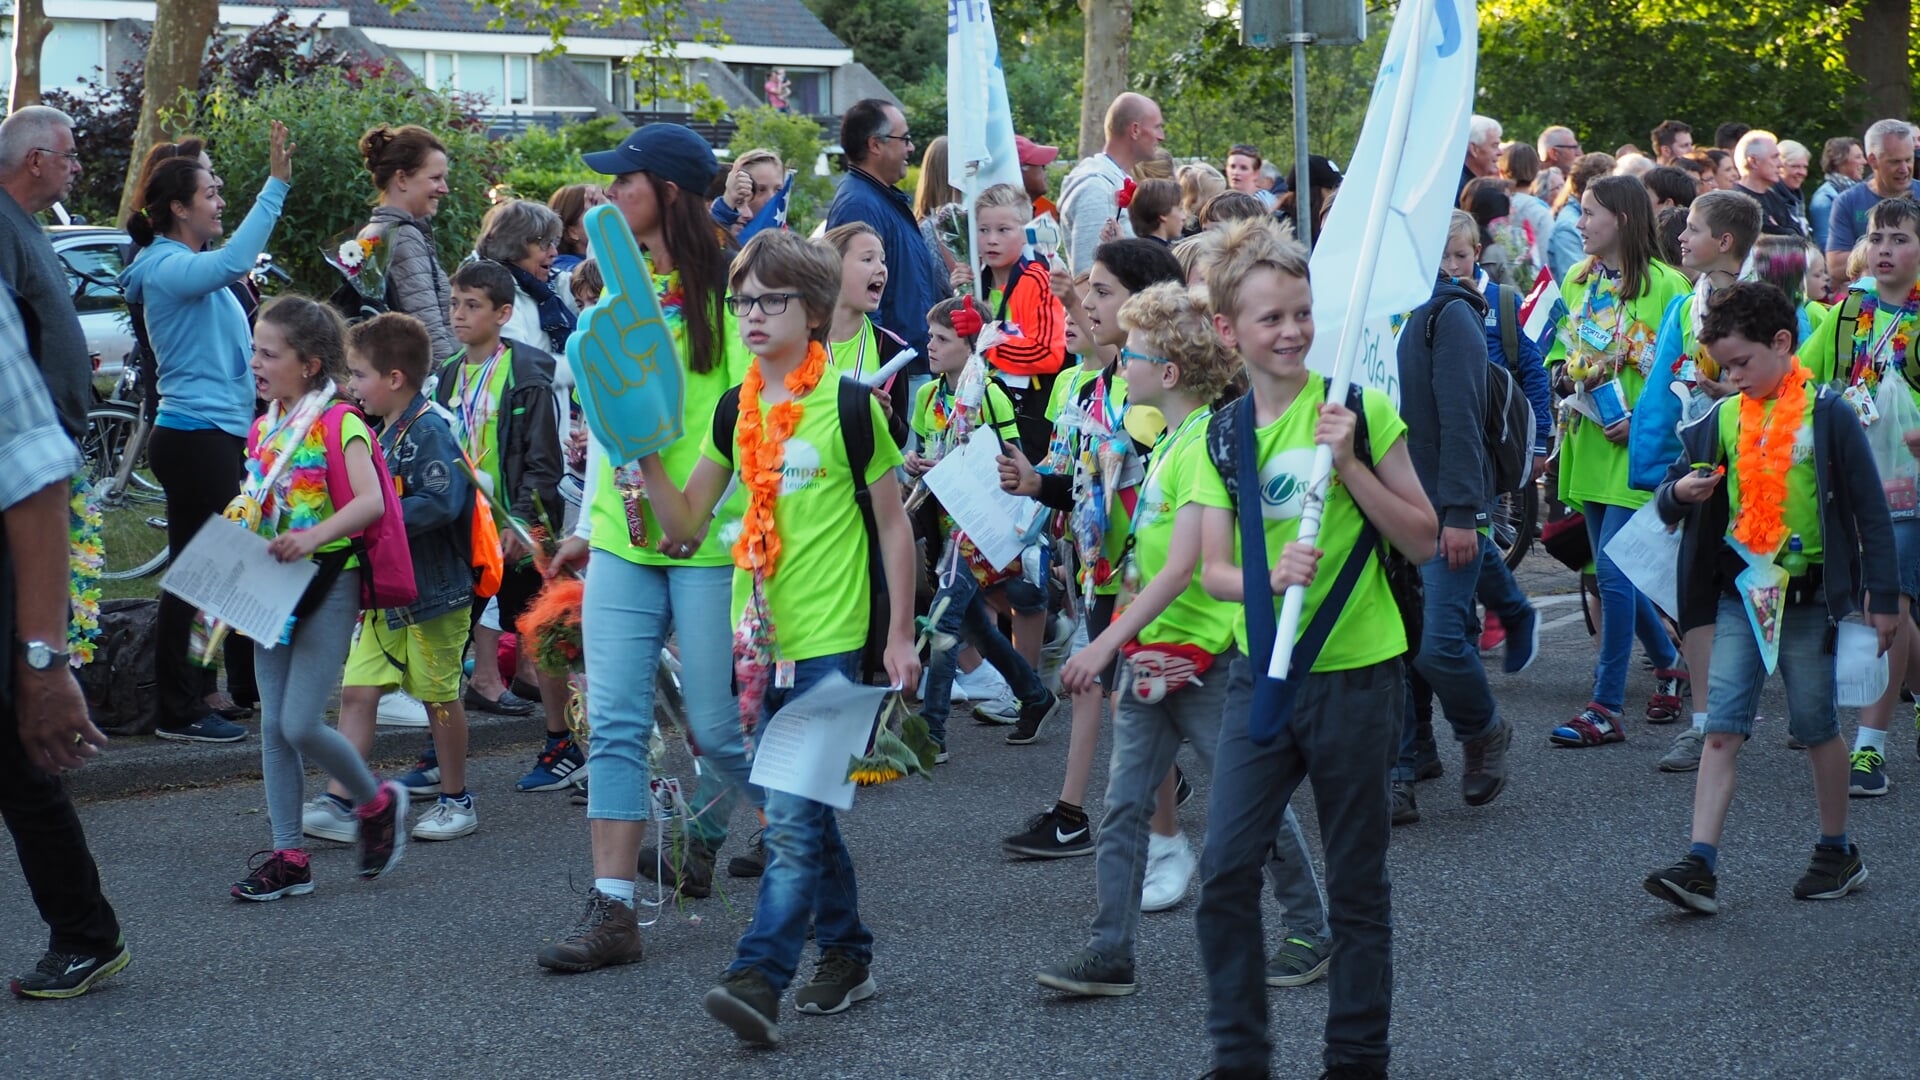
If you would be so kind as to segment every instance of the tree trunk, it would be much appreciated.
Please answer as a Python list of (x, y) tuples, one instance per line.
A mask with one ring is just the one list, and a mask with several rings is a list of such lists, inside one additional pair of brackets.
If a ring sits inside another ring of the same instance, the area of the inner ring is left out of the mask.
[(1084, 43), (1084, 69), (1078, 154), (1083, 157), (1099, 152), (1105, 144), (1104, 119), (1107, 108), (1114, 98), (1126, 91), (1128, 83), (1128, 49), (1132, 28), (1133, 0), (1081, 0), (1085, 26)]
[(1846, 40), (1849, 67), (1862, 81), (1871, 106), (1872, 119), (1891, 117), (1904, 118), (1911, 114), (1912, 104), (1908, 51), (1912, 0), (1863, 0), (1860, 18), (1849, 27)]
[(116, 220), (123, 221), (132, 213), (139, 194), (135, 189), (144, 157), (161, 135), (161, 111), (173, 108), (181, 92), (197, 88), (208, 42), (217, 24), (218, 0), (171, 0), (157, 5), (145, 65), (141, 110), (118, 214)]
[(13, 73), (7, 108), (13, 110), (41, 103), (41, 54), (43, 45), (52, 28), (51, 21), (45, 16), (43, 0), (15, 0), (13, 36)]

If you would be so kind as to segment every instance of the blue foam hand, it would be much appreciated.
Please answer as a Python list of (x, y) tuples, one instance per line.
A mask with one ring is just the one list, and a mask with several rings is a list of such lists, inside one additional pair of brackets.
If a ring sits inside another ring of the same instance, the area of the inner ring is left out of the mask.
[(606, 286), (600, 299), (582, 313), (577, 330), (567, 342), (567, 357), (574, 371), (583, 413), (591, 432), (616, 467), (664, 449), (682, 436), (684, 377), (671, 332), (660, 311), (649, 269), (620, 210), (609, 204), (588, 210), (582, 224)]

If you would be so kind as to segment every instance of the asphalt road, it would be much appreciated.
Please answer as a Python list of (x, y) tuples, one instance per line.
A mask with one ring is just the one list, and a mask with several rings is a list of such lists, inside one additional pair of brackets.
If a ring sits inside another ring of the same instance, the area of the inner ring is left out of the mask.
[[(482, 831), (458, 842), (414, 846), (396, 873), (372, 884), (356, 881), (348, 848), (316, 845), (316, 894), (258, 906), (231, 901), (225, 890), (268, 836), (258, 781), (86, 802), (81, 811), (135, 956), (131, 968), (74, 1003), (0, 1002), (7, 1077), (388, 1076), (559, 1077), (1172, 1078), (1197, 1076), (1210, 1066), (1192, 901), (1141, 922), (1138, 996), (1089, 1002), (1060, 1001), (1036, 987), (1032, 971), (1079, 948), (1092, 910), (1093, 860), (1010, 864), (997, 843), (1053, 798), (1067, 747), (1064, 721), (1028, 748), (1003, 746), (998, 729), (955, 724), (954, 760), (930, 783), (912, 779), (864, 793), (842, 823), (859, 870), (865, 915), (877, 935), (879, 996), (836, 1018), (781, 1012), (786, 1043), (773, 1052), (744, 1048), (699, 1008), (751, 914), (755, 883), (724, 879), (725, 894), (661, 912), (642, 965), (579, 976), (552, 976), (533, 965), (534, 951), (569, 928), (591, 877), (582, 812), (561, 795), (512, 794), (532, 744), (475, 760)], [(1866, 891), (1830, 904), (1790, 899), (1816, 832), (1803, 756), (1787, 749), (1778, 684), (1763, 698), (1761, 733), (1748, 748), (1721, 864), (1722, 915), (1691, 918), (1645, 894), (1639, 878), (1683, 853), (1693, 781), (1653, 770), (1674, 729), (1631, 720), (1627, 744), (1582, 751), (1549, 749), (1544, 734), (1586, 701), (1592, 654), (1571, 597), (1547, 602), (1546, 656), (1524, 675), (1494, 678), (1503, 708), (1518, 726), (1512, 787), (1488, 808), (1469, 809), (1458, 800), (1458, 751), (1444, 746), (1448, 777), (1420, 786), (1422, 822), (1397, 830), (1392, 855), (1396, 923), (1395, 1078), (1887, 1077), (1916, 1075), (1920, 1041), (1911, 1022), (1914, 978), (1920, 779), (1910, 727), (1896, 724), (1891, 796), (1856, 807), (1853, 829), (1873, 872)], [(1323, 985), (1271, 993), (1276, 1078), (1316, 1077), (1327, 992)], [(25, 970), (46, 944), (22, 880), (0, 872), (0, 964)], [(1524, 579), (1536, 593), (1572, 588), (1537, 555)], [(1193, 769), (1201, 795), (1183, 815), (1190, 836), (1204, 831), (1205, 773)], [(1651, 678), (1636, 664), (1629, 700), (1644, 703)], [(1271, 903), (1266, 944), (1278, 944)], [(1313, 834), (1310, 799), (1297, 800)], [(1104, 748), (1092, 790), (1104, 786)]]

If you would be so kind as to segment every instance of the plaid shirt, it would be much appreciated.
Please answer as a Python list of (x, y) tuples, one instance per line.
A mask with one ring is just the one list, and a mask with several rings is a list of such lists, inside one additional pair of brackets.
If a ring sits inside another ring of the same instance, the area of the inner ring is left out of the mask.
[(0, 510), (9, 509), (50, 485), (66, 482), (81, 467), (82, 459), (74, 442), (65, 434), (54, 411), (53, 401), (40, 373), (28, 351), (24, 328), (12, 294), (0, 289), (0, 402), (5, 404), (0, 410)]

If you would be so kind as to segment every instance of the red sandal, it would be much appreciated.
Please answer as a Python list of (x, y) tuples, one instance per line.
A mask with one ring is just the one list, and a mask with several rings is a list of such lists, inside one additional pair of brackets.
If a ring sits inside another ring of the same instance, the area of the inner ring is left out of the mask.
[(1620, 717), (1597, 703), (1589, 703), (1581, 713), (1566, 724), (1549, 733), (1549, 743), (1559, 747), (1582, 748), (1627, 741), (1620, 724)]
[(1690, 678), (1686, 669), (1655, 669), (1654, 673), (1656, 681), (1654, 693), (1650, 697), (1646, 711), (1646, 718), (1651, 723), (1660, 724), (1673, 723), (1682, 717), (1685, 704), (1684, 698), (1690, 693)]

